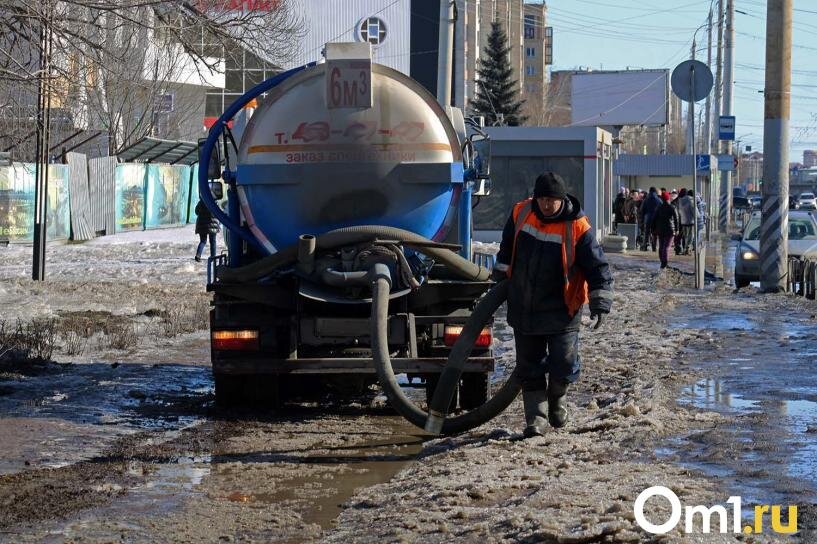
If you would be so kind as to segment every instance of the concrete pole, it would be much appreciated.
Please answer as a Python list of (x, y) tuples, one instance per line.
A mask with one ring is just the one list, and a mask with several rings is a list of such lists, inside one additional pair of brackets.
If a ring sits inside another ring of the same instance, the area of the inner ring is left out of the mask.
[(453, 58), (455, 5), (452, 0), (440, 0), (440, 5), (438, 55), (437, 94), (437, 99), (440, 104), (444, 106), (451, 106), (451, 91)]
[[(719, 118), (722, 112), (721, 106), (722, 86), (722, 78), (723, 28), (723, 0), (718, 0), (717, 7), (717, 22), (716, 29), (717, 33), (716, 48), (716, 75), (714, 87), (714, 97), (713, 120), (715, 127), (712, 132), (712, 149), (714, 154), (719, 155), (721, 152), (721, 148), (719, 136)], [(720, 203), (719, 195), (723, 192), (720, 186), (724, 183), (723, 174), (718, 170), (718, 183), (712, 183), (710, 189), (710, 200), (712, 204), (709, 210), (710, 216), (713, 222), (711, 226), (712, 231), (718, 230)], [(722, 276), (722, 266), (719, 266), (720, 262), (716, 260), (716, 274), (720, 273)]]
[[(711, 104), (712, 92), (706, 97), (705, 110), (705, 118), (703, 140), (704, 153), (710, 155), (712, 151), (712, 115)], [(711, 71), (712, 65), (712, 41), (713, 19), (712, 9), (710, 9), (708, 17), (707, 56), (707, 65)]]
[[(733, 74), (734, 58), (734, 42), (735, 38), (734, 25), (734, 0), (727, 0), (726, 21), (726, 26), (724, 42), (725, 46), (723, 80), (723, 114), (729, 116), (733, 114), (732, 106), (734, 78)], [(732, 176), (731, 171), (725, 171), (724, 180), (721, 185), (719, 220), (719, 231), (723, 233), (727, 231), (732, 208)], [(732, 142), (727, 140), (725, 154), (732, 155)]]
[(766, 29), (766, 74), (765, 79), (763, 201), (761, 228), (760, 253), (761, 290), (766, 293), (785, 291), (787, 280), (788, 204), (789, 186), (788, 169), (792, 31), (792, 0), (768, 0)]

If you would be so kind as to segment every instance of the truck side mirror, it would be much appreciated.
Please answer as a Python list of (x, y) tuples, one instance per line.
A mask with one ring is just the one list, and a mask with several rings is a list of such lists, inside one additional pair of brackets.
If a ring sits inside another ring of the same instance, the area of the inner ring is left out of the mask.
[(476, 134), (471, 137), (473, 149), (473, 156), (472, 160), (477, 179), (486, 179), (490, 178), (491, 146), (491, 142), (489, 138), (478, 134)]
[[(210, 161), (208, 166), (207, 175), (208, 179), (221, 179), (222, 175), (221, 164), (221, 159), (218, 145), (214, 145), (210, 157)], [(207, 140), (206, 138), (200, 138), (198, 141), (198, 148), (199, 162), (200, 168), (202, 164), (201, 160), (202, 150)]]
[(223, 184), (219, 181), (209, 181), (209, 185), (211, 193), (214, 199), (218, 201), (223, 199)]

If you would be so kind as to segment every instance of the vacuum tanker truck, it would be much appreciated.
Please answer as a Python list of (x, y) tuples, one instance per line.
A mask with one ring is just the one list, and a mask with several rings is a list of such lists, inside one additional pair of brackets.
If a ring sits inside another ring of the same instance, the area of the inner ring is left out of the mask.
[[(261, 402), (274, 405), (329, 388), (352, 395), (380, 381), (393, 403), (405, 402), (401, 387), (425, 388), (429, 404), (445, 365), (478, 300), (491, 286), (488, 265), (473, 262), (470, 245), (472, 194), (484, 194), (489, 158), (486, 136), (457, 110), (442, 107), (426, 89), (400, 72), (371, 62), (368, 44), (327, 44), (326, 61), (290, 70), (265, 81), (237, 100), (217, 121), (200, 150), (199, 192), (202, 200), (227, 229), (227, 253), (210, 258), (207, 289), (212, 293), (211, 329), (212, 365), (217, 403), (224, 405)], [(450, 404), (451, 409), (476, 410), (488, 400), (494, 363), (490, 317), (469, 334)], [(212, 177), (219, 176), (228, 190), (226, 211), (217, 205), (211, 190)], [(233, 118), (258, 104), (238, 138), (231, 132)], [(214, 157), (223, 145), (223, 163)], [(406, 377), (398, 384), (395, 374)]]

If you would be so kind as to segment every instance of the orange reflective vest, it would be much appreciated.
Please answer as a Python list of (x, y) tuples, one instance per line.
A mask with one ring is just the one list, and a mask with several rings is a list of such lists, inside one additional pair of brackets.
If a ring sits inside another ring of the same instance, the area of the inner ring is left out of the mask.
[(570, 316), (574, 316), (589, 299), (587, 282), (583, 273), (575, 264), (575, 251), (577, 241), (592, 227), (585, 216), (559, 222), (541, 222), (532, 211), (532, 198), (515, 204), (513, 211), (513, 217), (515, 229), (511, 262), (506, 273), (510, 279), (516, 254), (517, 240), (521, 232), (525, 232), (540, 241), (560, 243), (562, 248), (562, 269), (564, 273), (564, 301)]

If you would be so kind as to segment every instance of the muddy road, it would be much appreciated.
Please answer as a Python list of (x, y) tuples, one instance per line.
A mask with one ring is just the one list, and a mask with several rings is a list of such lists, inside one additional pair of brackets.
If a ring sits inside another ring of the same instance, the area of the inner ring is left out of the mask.
[[(685, 535), (682, 523), (661, 541), (743, 542), (815, 541), (817, 490), (817, 373), (813, 346), (817, 346), (817, 303), (786, 296), (759, 296), (750, 290), (736, 294), (721, 282), (701, 294), (692, 290), (686, 262), (659, 273), (653, 255), (612, 256), (616, 281), (614, 312), (599, 331), (581, 330), (582, 379), (568, 394), (572, 418), (566, 429), (522, 441), (523, 417), (519, 400), (497, 419), (467, 434), (450, 438), (430, 438), (391, 413), (376, 394), (343, 405), (321, 402), (291, 406), (279, 413), (222, 411), (214, 407), (206, 331), (200, 326), (204, 268), (191, 263), (192, 231), (180, 230), (94, 242), (77, 247), (55, 245), (48, 251), (53, 280), (39, 285), (22, 278), (30, 248), (0, 248), (0, 298), (6, 323), (47, 318), (55, 328), (67, 321), (81, 326), (55, 336), (52, 363), (0, 363), (0, 541), (7, 542), (640, 542), (656, 540), (635, 522), (633, 503), (643, 489), (658, 484), (670, 487), (686, 505), (722, 505), (730, 495), (741, 495), (746, 503), (798, 504), (797, 535)], [(500, 319), (494, 345), (502, 369), (513, 365), (513, 338)], [(668, 517), (667, 503), (650, 502), (649, 518), (660, 521)]]

